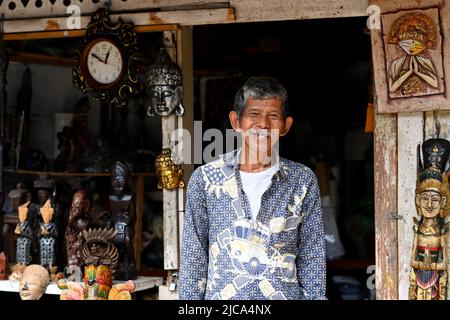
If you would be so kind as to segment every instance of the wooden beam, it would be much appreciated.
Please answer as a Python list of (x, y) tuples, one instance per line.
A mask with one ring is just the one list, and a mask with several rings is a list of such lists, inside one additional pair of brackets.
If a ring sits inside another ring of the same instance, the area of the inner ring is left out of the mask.
[[(194, 148), (194, 119), (194, 91), (193, 58), (193, 42), (192, 27), (188, 26), (182, 26), (177, 33), (177, 61), (182, 70), (183, 78), (183, 103), (185, 110), (183, 117), (178, 117), (178, 128), (189, 130), (191, 138), (189, 141), (183, 141), (183, 148), (190, 148), (191, 152), (191, 159), (184, 159), (183, 167), (184, 173), (185, 188), (179, 190), (178, 213), (179, 227), (178, 225), (179, 235), (179, 247), (182, 248), (182, 238), (185, 206), (186, 192), (188, 181), (194, 170), (193, 152)], [(190, 146), (186, 144), (190, 142)]]
[[(152, 11), (152, 17), (149, 24), (162, 24), (157, 21), (185, 25), (194, 25), (223, 23), (292, 20), (367, 16), (368, 0), (324, 0), (320, 1), (310, 0), (285, 0), (281, 1), (265, 0), (238, 0), (224, 1), (220, 0), (196, 1), (171, 0), (163, 1), (143, 1), (137, 0), (131, 4), (127, 2), (113, 1), (113, 12), (117, 11), (134, 10), (141, 11), (145, 10)], [(60, 9), (61, 12), (48, 8), (46, 14), (38, 14), (38, 9), (33, 9), (33, 16), (39, 20), (56, 20), (59, 25), (66, 25), (66, 17), (60, 17), (66, 15), (65, 7)], [(87, 15), (103, 5), (98, 4), (91, 7), (85, 3), (81, 4), (82, 11), (82, 28), (85, 28)], [(31, 18), (30, 14), (31, 10), (22, 10), (22, 14), (15, 14), (14, 19)], [(148, 15), (148, 13), (136, 13), (132, 14), (126, 13), (116, 13), (112, 16), (121, 16), (126, 18), (130, 15)], [(5, 20), (5, 27), (14, 20)], [(162, 8), (167, 11), (156, 11), (155, 8)], [(195, 10), (180, 10), (183, 8), (195, 8)], [(12, 32), (8, 27), (6, 33)], [(6, 19), (10, 18), (7, 11)], [(3, 7), (8, 3), (4, 1)], [(43, 18), (44, 17), (51, 17), (51, 19)], [(177, 8), (178, 10), (167, 10)]]
[[(235, 14), (232, 8), (224, 9), (187, 10), (179, 11), (171, 11), (157, 12), (116, 14), (111, 15), (112, 21), (116, 21), (120, 17), (126, 21), (132, 22), (137, 26), (154, 26), (155, 31), (159, 31), (168, 30), (163, 25), (195, 25), (210, 24), (227, 23), (235, 21)], [(4, 34), (17, 33), (37, 32), (74, 31), (86, 28), (90, 20), (90, 16), (82, 16), (80, 19), (80, 29), (71, 29), (67, 24), (67, 18), (42, 18), (22, 20), (16, 20), (4, 21)], [(173, 30), (173, 26), (169, 26), (170, 30)]]
[[(12, 33), (3, 35), (5, 41), (19, 40), (42, 39), (60, 38), (77, 37), (83, 37), (85, 33), (85, 29), (78, 30), (51, 31), (32, 32)], [(177, 30), (177, 25), (149, 25), (147, 26), (135, 26), (135, 33), (160, 32), (170, 30)]]
[(398, 300), (408, 300), (409, 278), (411, 268), (410, 264), (413, 240), (413, 218), (418, 217), (415, 205), (415, 191), (417, 175), (417, 145), (423, 141), (424, 116), (422, 112), (406, 113), (398, 114), (398, 123), (397, 127), (398, 135), (398, 207), (398, 213), (402, 218), (398, 219)]
[[(76, 172), (64, 172), (42, 171), (37, 171), (22, 169), (15, 169), (11, 170), (5, 169), (3, 170), (5, 173), (16, 174), (35, 175), (42, 176), (40, 175), (57, 176), (61, 176), (68, 177), (66, 176), (75, 177), (79, 176), (82, 177), (88, 177), (92, 176), (101, 177), (106, 177), (111, 176), (111, 173), (106, 172), (104, 173), (98, 173)], [(143, 173), (134, 172), (133, 171), (132, 176), (156, 176), (156, 174), (154, 173), (149, 172)]]
[(396, 141), (397, 129), (397, 119), (396, 115), (386, 115), (376, 114), (375, 119), (374, 148), (375, 160), (375, 224), (376, 258), (376, 291), (377, 299), (388, 300), (394, 300), (398, 298), (397, 263), (398, 254), (397, 243), (397, 220), (391, 218), (391, 214), (397, 212), (397, 145)]
[(20, 40), (43, 39), (58, 38), (81, 37), (85, 35), (85, 30), (66, 30), (64, 31), (52, 31), (32, 32), (12, 33), (4, 35), (4, 40), (7, 41)]
[[(147, 11), (159, 9), (162, 10), (168, 10), (192, 8), (200, 9), (229, 6), (229, 0), (128, 0), (111, 1), (111, 11), (115, 13), (131, 11)], [(72, 14), (72, 12), (67, 12), (68, 7), (63, 4), (63, 1), (58, 1), (53, 5), (48, 1), (42, 1), (42, 5), (38, 7), (33, 3), (36, 1), (30, 1), (26, 7), (18, 0), (3, 1), (0, 5), (0, 12), (5, 13), (5, 20), (15, 19), (34, 18), (39, 17), (43, 18), (50, 17), (60, 17)], [(79, 6), (81, 15), (88, 15), (100, 8), (104, 6), (104, 1), (100, 1), (96, 3), (89, 1), (71, 0), (71, 5)], [(15, 2), (16, 5), (13, 11), (9, 7), (9, 2)]]
[[(179, 256), (178, 217), (178, 190), (169, 190), (163, 189), (163, 215), (164, 241), (164, 270), (174, 270), (178, 269), (179, 263)], [(176, 116), (173, 113), (172, 115), (161, 118), (162, 126), (162, 148), (171, 148), (171, 138), (172, 134), (176, 128), (177, 122)], [(177, 61), (176, 42), (177, 44), (177, 33), (173, 31), (165, 31), (163, 34), (163, 43), (172, 61)]]
[(61, 57), (44, 54), (33, 53), (25, 52), (11, 52), (10, 57), (10, 61), (23, 62), (30, 62), (49, 65), (67, 66), (70, 67), (76, 66), (78, 62), (76, 59)]
[(319, 1), (315, 0), (285, 0), (281, 1), (265, 0), (230, 0), (231, 7), (235, 8), (236, 16), (236, 22), (276, 21), (283, 20), (313, 19), (324, 18), (352, 17), (363, 16), (367, 16), (368, 0), (323, 0)]

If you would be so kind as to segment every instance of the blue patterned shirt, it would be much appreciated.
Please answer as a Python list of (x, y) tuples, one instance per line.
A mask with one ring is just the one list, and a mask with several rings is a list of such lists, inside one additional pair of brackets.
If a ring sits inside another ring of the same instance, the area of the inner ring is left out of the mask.
[(238, 299), (247, 300), (270, 299), (325, 299), (326, 273), (326, 257), (321, 205), (317, 180), (313, 172), (305, 166), (279, 157), (279, 169), (273, 177), (271, 186), (262, 196), (261, 207), (255, 222), (251, 219), (251, 211), (248, 198), (243, 190), (239, 172), (239, 162), (240, 152), (235, 150), (222, 156), (217, 160), (197, 168), (194, 172), (188, 185), (181, 254), (179, 286), (180, 299)]

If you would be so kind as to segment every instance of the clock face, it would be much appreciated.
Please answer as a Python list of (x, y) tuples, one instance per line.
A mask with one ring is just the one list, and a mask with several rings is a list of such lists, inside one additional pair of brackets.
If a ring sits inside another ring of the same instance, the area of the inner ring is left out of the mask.
[(121, 78), (124, 69), (123, 58), (122, 54), (117, 45), (110, 41), (105, 39), (99, 39), (86, 48), (85, 57), (86, 68), (90, 78), (94, 81), (94, 84), (107, 87), (112, 86)]

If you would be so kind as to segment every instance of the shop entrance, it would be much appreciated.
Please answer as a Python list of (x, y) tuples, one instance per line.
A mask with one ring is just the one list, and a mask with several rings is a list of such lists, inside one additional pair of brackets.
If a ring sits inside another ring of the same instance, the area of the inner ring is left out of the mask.
[(367, 108), (371, 98), (371, 46), (365, 18), (355, 18), (205, 26), (196, 26), (193, 31), (195, 92), (195, 120), (202, 121), (203, 132), (209, 128), (218, 128), (223, 131), (230, 127), (227, 113), (232, 110), (234, 95), (237, 90), (249, 76), (264, 75), (276, 77), (284, 84), (288, 92), (290, 113), (294, 118), (294, 126), (280, 144), (281, 156), (304, 164), (313, 169), (318, 177), (321, 193), (327, 244), (328, 289), (327, 296), (331, 299), (366, 299), (375, 298), (375, 281), (374, 188), (373, 135), (366, 120)]

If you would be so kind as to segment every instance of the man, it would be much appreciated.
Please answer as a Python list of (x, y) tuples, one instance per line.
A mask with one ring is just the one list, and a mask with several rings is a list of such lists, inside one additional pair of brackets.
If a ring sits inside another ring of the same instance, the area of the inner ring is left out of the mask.
[(255, 77), (249, 79), (237, 93), (233, 110), (229, 115), (232, 127), (243, 137), (242, 148), (222, 156), (217, 160), (198, 168), (193, 174), (188, 185), (183, 237), (179, 285), (180, 299), (325, 299), (325, 244), (319, 190), (316, 178), (312, 171), (303, 165), (279, 157), (274, 150), (279, 137), (287, 134), (293, 122), (292, 118), (287, 115), (287, 92), (276, 79), (265, 77)]

